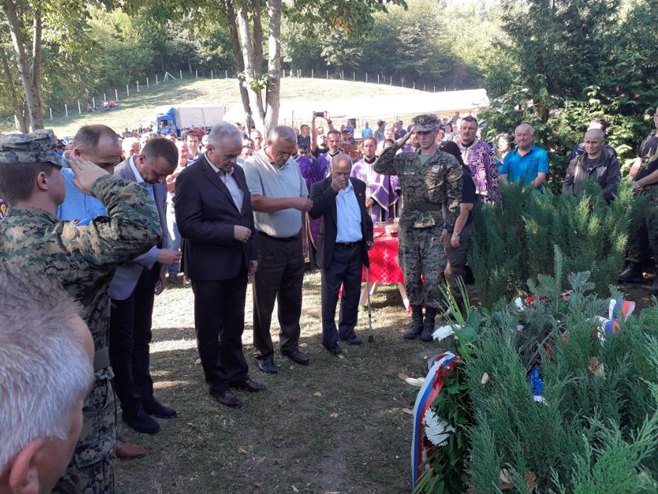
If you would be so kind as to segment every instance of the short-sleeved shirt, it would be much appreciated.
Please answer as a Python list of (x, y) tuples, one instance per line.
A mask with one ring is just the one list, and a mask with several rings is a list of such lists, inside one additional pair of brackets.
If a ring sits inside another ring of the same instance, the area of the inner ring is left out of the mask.
[(641, 158), (642, 162), (641, 167), (634, 180), (639, 180), (649, 175), (658, 169), (658, 138), (655, 134), (649, 136), (643, 141), (638, 149), (637, 157)]
[[(272, 163), (263, 149), (246, 160), (243, 166), (249, 190), (252, 195), (258, 195), (272, 198), (295, 197), (308, 197), (307, 187), (298, 165), (294, 159), (290, 159), (282, 166)], [(300, 210), (289, 208), (269, 213), (254, 211), (255, 226), (257, 230), (274, 237), (281, 238), (287, 238), (297, 235), (302, 227)]]
[(520, 182), (524, 185), (530, 185), (537, 177), (538, 173), (549, 173), (549, 163), (547, 151), (537, 146), (533, 145), (530, 151), (523, 156), (518, 152), (518, 148), (516, 148), (505, 156), (503, 164), (500, 170), (501, 175), (508, 175), (509, 182)]
[[(470, 169), (467, 165), (462, 167), (463, 172), (462, 179), (463, 180), (462, 187), (462, 193), (460, 202), (467, 204), (475, 204), (477, 198), (476, 191), (475, 183), (474, 183)], [(470, 211), (468, 217), (466, 225), (471, 224), (472, 219)]]

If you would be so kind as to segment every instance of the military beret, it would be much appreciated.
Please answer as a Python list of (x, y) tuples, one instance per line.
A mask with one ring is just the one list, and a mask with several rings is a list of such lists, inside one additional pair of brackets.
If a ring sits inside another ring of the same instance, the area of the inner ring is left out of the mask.
[(423, 114), (417, 116), (412, 119), (412, 124), (415, 126), (414, 131), (419, 132), (431, 132), (437, 130), (439, 126), (438, 118), (432, 114)]
[(65, 161), (59, 157), (56, 151), (57, 140), (52, 130), (37, 130), (29, 134), (12, 134), (0, 135), (0, 164), (9, 163), (49, 163), (61, 167), (66, 166)]

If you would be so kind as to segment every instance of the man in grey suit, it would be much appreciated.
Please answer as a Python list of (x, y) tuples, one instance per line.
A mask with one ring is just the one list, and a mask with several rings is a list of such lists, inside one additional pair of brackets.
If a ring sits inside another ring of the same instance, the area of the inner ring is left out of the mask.
[(176, 263), (180, 260), (180, 252), (169, 249), (166, 221), (166, 177), (174, 171), (178, 160), (178, 151), (176, 145), (167, 139), (157, 138), (149, 141), (138, 155), (131, 156), (115, 168), (114, 176), (134, 181), (146, 187), (154, 198), (163, 232), (161, 243), (152, 247), (149, 251), (117, 269), (110, 286), (110, 296), (112, 300), (110, 335), (110, 356), (115, 375), (115, 389), (121, 403), (123, 421), (137, 432), (155, 434), (160, 430), (159, 423), (152, 416), (160, 418), (172, 418), (176, 416), (176, 411), (161, 404), (153, 397), (153, 384), (149, 370), (149, 344), (151, 340), (152, 313), (155, 295), (161, 293), (165, 286), (163, 267)]

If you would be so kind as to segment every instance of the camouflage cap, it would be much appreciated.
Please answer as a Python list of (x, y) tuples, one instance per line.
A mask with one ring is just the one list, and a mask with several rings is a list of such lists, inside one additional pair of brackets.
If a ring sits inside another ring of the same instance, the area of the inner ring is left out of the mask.
[(423, 114), (417, 116), (412, 119), (412, 123), (415, 127), (415, 132), (431, 132), (437, 130), (439, 126), (439, 122), (436, 115), (430, 114)]
[(56, 151), (57, 140), (52, 130), (37, 130), (30, 134), (12, 134), (0, 135), (0, 164), (7, 163), (49, 163), (61, 167), (66, 166), (65, 161), (59, 157)]

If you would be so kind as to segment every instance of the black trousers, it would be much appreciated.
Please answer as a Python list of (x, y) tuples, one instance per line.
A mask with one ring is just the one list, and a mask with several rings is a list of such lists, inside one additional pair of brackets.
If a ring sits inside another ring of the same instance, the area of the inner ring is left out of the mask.
[(298, 348), (300, 332), (300, 320), (302, 304), (302, 290), (304, 271), (304, 259), (300, 235), (289, 239), (275, 239), (259, 232), (258, 237), (258, 268), (254, 277), (253, 295), (254, 301), (254, 343), (257, 358), (273, 355), (274, 349), (270, 329), (275, 300), (278, 304), (278, 319), (280, 326), (280, 348), (283, 353)]
[(149, 369), (149, 347), (152, 337), (152, 314), (154, 302), (154, 293), (155, 285), (159, 277), (161, 267), (157, 262), (152, 270), (144, 269), (131, 296), (124, 300), (111, 300), (110, 338), (110, 361), (115, 374), (114, 385), (124, 414), (134, 416), (143, 406), (143, 402), (153, 398), (153, 383)]
[(242, 335), (244, 328), (244, 310), (248, 277), (245, 267), (237, 277), (228, 280), (214, 281), (191, 281), (195, 299), (194, 304), (197, 345), (206, 381), (211, 391), (220, 393), (226, 391), (231, 383), (236, 384), (243, 383), (248, 377), (248, 366), (242, 350)]
[[(354, 330), (357, 323), (362, 273), (362, 245), (355, 245), (347, 247), (336, 243), (330, 265), (321, 272), (322, 327), (322, 344), (328, 348), (332, 348), (338, 343), (338, 339), (347, 340), (354, 337)], [(335, 314), (341, 285), (343, 286), (338, 331), (336, 327)]]

